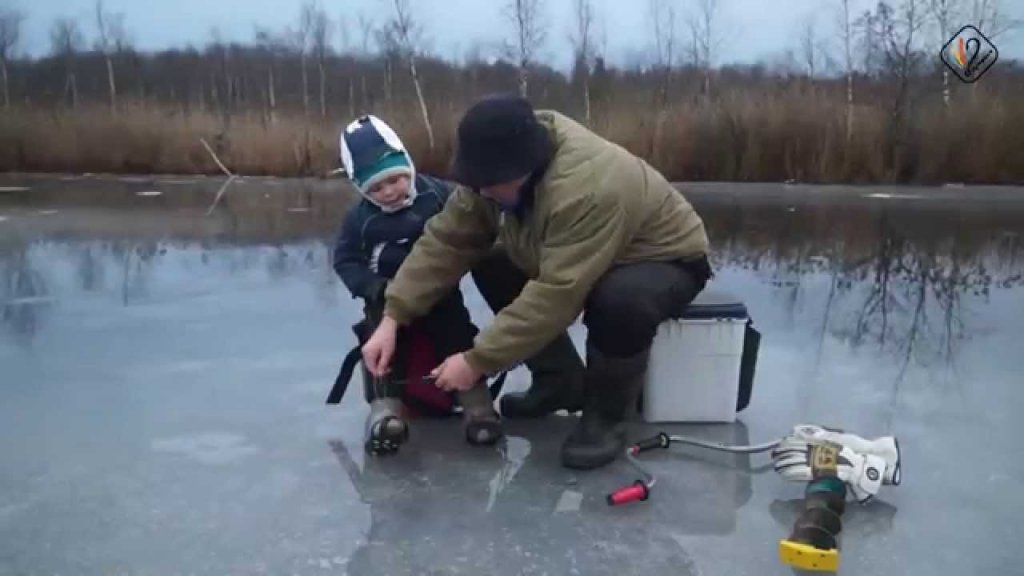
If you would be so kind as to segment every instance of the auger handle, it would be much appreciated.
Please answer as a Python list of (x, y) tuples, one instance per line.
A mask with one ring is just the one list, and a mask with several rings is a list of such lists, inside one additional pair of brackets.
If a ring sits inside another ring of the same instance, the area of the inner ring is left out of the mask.
[(639, 500), (644, 501), (648, 499), (649, 495), (649, 488), (643, 481), (638, 480), (632, 485), (621, 488), (613, 492), (607, 496), (608, 505), (613, 506), (627, 503)]

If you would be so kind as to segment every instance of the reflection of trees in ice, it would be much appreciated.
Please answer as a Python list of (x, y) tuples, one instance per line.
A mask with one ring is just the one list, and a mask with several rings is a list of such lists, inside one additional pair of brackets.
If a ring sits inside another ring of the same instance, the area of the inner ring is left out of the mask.
[[(946, 215), (929, 221), (917, 213), (899, 215), (883, 210), (848, 226), (816, 227), (805, 223), (801, 230), (784, 215), (774, 214), (779, 219), (754, 230), (733, 229), (739, 236), (718, 239), (724, 247), (715, 256), (717, 264), (754, 271), (766, 283), (775, 287), (791, 324), (801, 303), (819, 296), (824, 303), (820, 326), (819, 356), (827, 333), (857, 348), (875, 345), (880, 352), (895, 355), (900, 361), (900, 380), (911, 362), (953, 364), (966, 335), (964, 302), (966, 298), (987, 299), (991, 290), (1023, 285), (1021, 254), (1018, 232), (991, 227), (983, 220), (974, 225)], [(808, 282), (816, 282), (827, 278), (827, 293), (806, 294)], [(948, 216), (952, 223), (942, 222)]]
[(278, 247), (272, 251), (272, 255), (268, 258), (267, 269), (269, 276), (274, 279), (281, 279), (288, 276), (289, 266), (288, 252), (282, 247)]
[(12, 245), (0, 252), (0, 299), (3, 303), (2, 323), (22, 345), (31, 345), (44, 320), (44, 316), (52, 301), (50, 297), (48, 284), (42, 272), (34, 266), (26, 245)]
[(965, 336), (962, 300), (964, 295), (987, 297), (993, 280), (982, 261), (966, 261), (963, 254), (951, 245), (944, 249), (934, 245), (914, 245), (901, 238), (886, 237), (881, 239), (876, 257), (872, 264), (850, 271), (851, 281), (843, 291), (862, 303), (834, 332), (858, 348), (870, 342), (877, 343), (880, 350), (894, 352), (901, 360), (901, 377), (914, 357), (924, 362), (940, 360), (952, 365), (955, 359), (959, 343)]
[(303, 244), (299, 245), (281, 245), (270, 248), (262, 252), (264, 257), (268, 276), (273, 279), (278, 280), (311, 272), (319, 277), (328, 258), (325, 254), (327, 247), (323, 244)]
[(104, 288), (105, 282), (105, 269), (100, 254), (102, 250), (102, 246), (97, 246), (92, 243), (85, 243), (78, 247), (78, 256), (77, 273), (83, 290), (87, 292), (100, 291)]
[(160, 248), (153, 240), (128, 246), (123, 252), (122, 300), (125, 306), (134, 301), (146, 298), (149, 294), (149, 281), (154, 257), (164, 254), (166, 250)]
[(214, 242), (110, 240), (29, 240), (8, 237), (0, 239), (0, 320), (4, 332), (30, 345), (43, 326), (45, 315), (52, 305), (54, 292), (62, 294), (62, 298), (74, 298), (83, 292), (102, 299), (113, 299), (125, 306), (138, 306), (199, 296), (263, 284), (269, 277), (276, 281), (297, 282), (305, 287), (306, 298), (325, 308), (336, 308), (343, 290), (331, 267), (329, 247), (325, 241), (278, 245), (231, 245)]
[(1021, 272), (1024, 268), (1024, 241), (1021, 236), (1024, 232), (1005, 231), (996, 235), (991, 249), (992, 263), (992, 272), (998, 279), (997, 284), (1002, 288), (1007, 288), (1011, 283), (1021, 283)]
[(344, 290), (333, 268), (332, 253), (330, 248), (324, 240), (317, 245), (310, 248), (307, 254), (307, 263), (316, 271), (315, 282), (315, 290), (318, 300), (324, 307), (333, 308), (337, 306), (339, 301), (339, 289)]

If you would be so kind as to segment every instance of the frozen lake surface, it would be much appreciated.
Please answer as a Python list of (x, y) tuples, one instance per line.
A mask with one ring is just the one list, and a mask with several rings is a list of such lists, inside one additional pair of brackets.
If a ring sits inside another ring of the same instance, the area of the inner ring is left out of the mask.
[[(0, 574), (552, 574), (792, 575), (777, 559), (777, 542), (790, 531), (803, 489), (776, 476), (766, 455), (739, 457), (680, 447), (644, 455), (660, 481), (649, 501), (610, 509), (603, 500), (608, 491), (633, 481), (636, 473), (622, 460), (600, 471), (576, 474), (559, 466), (558, 449), (575, 418), (553, 417), (537, 422), (506, 422), (508, 439), (493, 449), (466, 446), (456, 421), (414, 422), (412, 442), (394, 459), (366, 460), (360, 443), (366, 408), (355, 384), (339, 407), (323, 404), (360, 311), (329, 267), (329, 248), (349, 195), (332, 181), (252, 179), (231, 186), (210, 216), (205, 216), (222, 179), (185, 177), (6, 176), (0, 186)], [(1024, 498), (1022, 351), (1024, 338), (1024, 188), (825, 187), (721, 183), (684, 187), (708, 223), (718, 275), (713, 285), (742, 297), (764, 337), (752, 403), (735, 425), (634, 427), (633, 439), (659, 429), (727, 442), (758, 443), (778, 437), (799, 421), (832, 424), (868, 436), (897, 434), (904, 452), (904, 482), (865, 507), (850, 505), (844, 519), (841, 574), (1018, 574), (1023, 559), (1016, 533)], [(484, 323), (491, 316), (470, 282), (465, 283), (474, 316)], [(528, 373), (516, 371), (506, 389), (525, 388)]]

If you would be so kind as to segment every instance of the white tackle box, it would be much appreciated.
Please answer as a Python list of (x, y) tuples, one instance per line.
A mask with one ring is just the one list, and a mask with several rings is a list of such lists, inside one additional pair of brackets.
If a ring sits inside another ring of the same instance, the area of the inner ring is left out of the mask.
[(752, 389), (754, 368), (761, 335), (754, 330), (745, 304), (728, 292), (705, 290), (677, 317), (664, 321), (659, 327), (652, 346), (649, 366), (643, 390), (641, 407), (643, 420), (650, 422), (735, 422), (737, 413), (747, 407)]

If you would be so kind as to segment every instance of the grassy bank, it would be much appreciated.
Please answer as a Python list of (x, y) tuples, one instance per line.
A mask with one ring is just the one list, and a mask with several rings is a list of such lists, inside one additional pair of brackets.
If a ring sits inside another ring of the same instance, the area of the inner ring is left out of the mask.
[[(771, 92), (735, 91), (709, 102), (685, 101), (657, 110), (641, 99), (617, 98), (612, 105), (596, 109), (591, 126), (599, 133), (637, 153), (675, 180), (714, 180), (882, 183), (904, 182), (1024, 183), (1024, 101), (978, 93), (945, 107), (940, 100), (925, 102), (895, 120), (885, 105), (855, 107), (851, 134), (846, 134), (846, 104), (841, 93), (799, 87)], [(122, 104), (117, 116), (103, 105), (86, 105), (73, 109), (18, 106), (0, 114), (0, 170), (63, 172), (218, 173), (218, 169), (199, 141), (205, 137), (228, 167), (239, 175), (315, 175), (337, 167), (337, 133), (348, 117), (306, 119), (302, 114), (279, 113), (273, 123), (262, 111), (242, 112), (227, 116), (166, 106)], [(466, 102), (450, 102), (431, 111), (436, 141), (433, 151), (415, 106), (377, 111), (399, 130), (422, 170), (444, 174), (452, 152), (455, 127)]]

